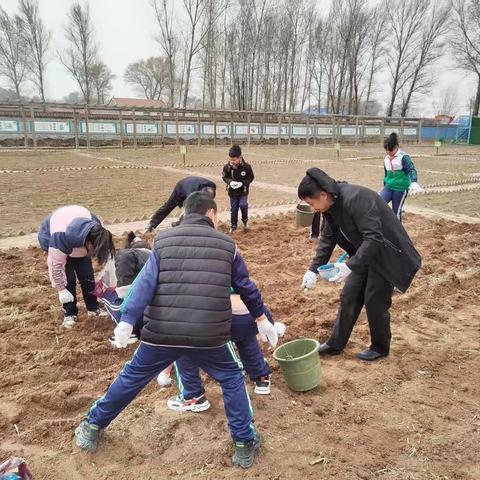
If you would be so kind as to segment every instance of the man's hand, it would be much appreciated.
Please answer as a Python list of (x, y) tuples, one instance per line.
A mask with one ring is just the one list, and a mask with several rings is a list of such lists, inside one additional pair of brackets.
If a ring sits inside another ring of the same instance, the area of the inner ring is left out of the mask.
[(312, 270), (307, 270), (307, 271), (304, 276), (303, 279), (301, 287), (303, 289), (310, 289), (314, 288), (315, 284), (316, 284), (318, 275), (311, 271)]
[(276, 347), (278, 340), (278, 335), (275, 329), (273, 324), (269, 322), (269, 321), (265, 315), (261, 315), (263, 316), (256, 320), (257, 324), (258, 332), (259, 330), (260, 337), (263, 341), (267, 341), (272, 347)]
[(338, 283), (344, 280), (351, 273), (351, 269), (343, 262), (338, 262), (333, 265), (339, 269), (338, 273), (336, 275), (329, 279), (329, 282), (336, 282)]
[(63, 304), (74, 302), (74, 298), (71, 292), (70, 293), (67, 289), (63, 289), (58, 292), (58, 295), (60, 303)]
[(114, 330), (114, 341), (113, 343), (116, 348), (124, 348), (128, 346), (133, 329), (133, 326), (126, 322), (120, 321)]
[(409, 188), (409, 193), (412, 194), (417, 194), (422, 192), (423, 190), (421, 186), (416, 182), (412, 182)]
[(146, 227), (146, 233), (149, 233), (154, 231), (155, 229), (155, 227), (149, 223)]

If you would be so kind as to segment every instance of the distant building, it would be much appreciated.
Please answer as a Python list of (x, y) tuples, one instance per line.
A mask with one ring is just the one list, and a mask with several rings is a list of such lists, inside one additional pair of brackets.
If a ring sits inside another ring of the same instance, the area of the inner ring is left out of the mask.
[(140, 108), (138, 109), (147, 108), (165, 108), (168, 106), (162, 100), (158, 100), (139, 98), (130, 98), (114, 97), (108, 102), (108, 106), (122, 107), (129, 108)]
[(435, 116), (434, 119), (437, 123), (444, 124), (449, 124), (453, 122), (454, 118), (453, 116), (441, 114), (439, 114)]

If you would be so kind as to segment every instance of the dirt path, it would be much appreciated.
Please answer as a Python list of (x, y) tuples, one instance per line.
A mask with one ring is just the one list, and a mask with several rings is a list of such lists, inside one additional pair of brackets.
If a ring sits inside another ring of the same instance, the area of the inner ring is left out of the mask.
[[(166, 410), (166, 398), (177, 393), (175, 387), (160, 389), (153, 381), (104, 433), (97, 454), (82, 453), (72, 442), (72, 432), (92, 403), (102, 393), (135, 350), (112, 350), (107, 341), (113, 328), (109, 319), (87, 319), (82, 303), (78, 326), (68, 332), (60, 327), (60, 308), (54, 291), (49, 284), (44, 254), (38, 249), (0, 251), (0, 422), (0, 458), (16, 455), (27, 458), (36, 480), (69, 479), (131, 480), (138, 477), (147, 480), (247, 480), (337, 479), (342, 480), (479, 480), (478, 440), (480, 433), (480, 353), (478, 339), (478, 310), (480, 306), (480, 267), (473, 261), (480, 247), (480, 227), (407, 215), (404, 222), (423, 258), (423, 266), (407, 294), (394, 294), (392, 310), (392, 348), (388, 358), (367, 365), (357, 360), (354, 354), (370, 343), (366, 316), (362, 312), (346, 350), (340, 356), (321, 358), (322, 380), (319, 387), (302, 395), (289, 390), (269, 348), (264, 346), (264, 353), (273, 370), (271, 396), (251, 395), (256, 425), (266, 441), (253, 468), (247, 472), (231, 466), (232, 451), (219, 386), (205, 378), (207, 396), (213, 408), (200, 414), (182, 414)], [(252, 222), (251, 232), (236, 234), (239, 247), (275, 318), (288, 326), (285, 340), (303, 337), (325, 339), (331, 329), (339, 302), (340, 286), (321, 282), (307, 296), (299, 291), (299, 283), (315, 249), (303, 229), (295, 228), (293, 214), (279, 218), (271, 217)]]

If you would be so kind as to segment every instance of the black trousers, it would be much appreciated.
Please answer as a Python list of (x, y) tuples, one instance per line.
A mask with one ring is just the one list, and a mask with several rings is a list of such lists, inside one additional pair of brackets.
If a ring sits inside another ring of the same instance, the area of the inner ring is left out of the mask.
[(84, 300), (88, 311), (96, 311), (99, 307), (97, 298), (91, 293), (95, 288), (94, 272), (91, 258), (89, 257), (76, 258), (68, 257), (65, 268), (67, 281), (67, 290), (74, 296), (74, 301), (63, 305), (64, 311), (66, 316), (72, 316), (78, 314), (76, 291), (77, 277), (81, 287)]
[(332, 332), (327, 344), (338, 350), (343, 350), (346, 345), (363, 306), (365, 306), (369, 325), (371, 340), (371, 349), (379, 353), (389, 354), (391, 335), (389, 310), (391, 306), (394, 287), (380, 275), (371, 269), (367, 269), (363, 272), (353, 272), (346, 278), (344, 287), (340, 296), (340, 305)]

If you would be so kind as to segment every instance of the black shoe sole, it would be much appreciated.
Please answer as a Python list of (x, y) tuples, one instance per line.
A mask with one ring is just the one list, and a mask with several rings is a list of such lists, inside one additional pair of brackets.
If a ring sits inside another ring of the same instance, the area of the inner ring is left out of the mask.
[(365, 357), (361, 356), (358, 354), (356, 354), (356, 357), (361, 360), (364, 361), (373, 361), (377, 360), (381, 358), (384, 358), (388, 356), (388, 354), (379, 354), (378, 356), (370, 357)]

